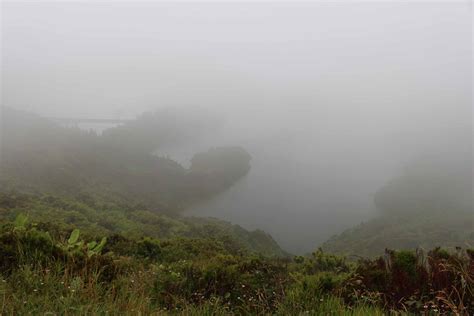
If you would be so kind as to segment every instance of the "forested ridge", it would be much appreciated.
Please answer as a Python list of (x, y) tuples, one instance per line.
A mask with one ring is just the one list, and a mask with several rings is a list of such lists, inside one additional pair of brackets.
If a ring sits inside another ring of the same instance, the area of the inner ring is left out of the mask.
[(323, 246), (325, 250), (347, 255), (375, 256), (383, 253), (385, 248), (398, 249), (407, 249), (445, 247), (453, 250), (457, 247), (465, 248), (474, 247), (474, 221), (472, 179), (472, 166), (468, 156), (461, 156), (457, 157), (453, 154), (449, 161), (436, 159), (431, 162), (415, 163), (408, 167), (403, 175), (389, 182), (376, 192), (374, 201), (377, 209), (377, 216), (329, 239)]
[[(3, 113), (2, 136), (2, 188), (14, 188), (30, 192), (60, 193), (69, 196), (87, 195), (109, 201), (116, 201), (122, 203), (140, 202), (161, 213), (177, 213), (191, 203), (208, 198), (227, 188), (247, 173), (250, 167), (250, 155), (240, 148), (212, 148), (207, 152), (197, 154), (192, 161), (197, 161), (187, 169), (170, 159), (153, 155), (153, 148), (157, 149), (160, 145), (159, 139), (164, 143), (170, 140), (157, 134), (155, 129), (145, 129), (147, 122), (134, 129), (135, 124), (149, 121), (148, 116), (141, 117), (127, 125), (113, 128), (103, 135), (74, 128), (64, 128), (44, 118), (6, 108)], [(174, 125), (166, 132), (174, 137), (180, 128)], [(130, 131), (130, 141), (124, 134), (123, 129)], [(163, 120), (154, 120), (154, 124), (160, 126)], [(144, 137), (140, 140), (133, 136), (138, 133)]]

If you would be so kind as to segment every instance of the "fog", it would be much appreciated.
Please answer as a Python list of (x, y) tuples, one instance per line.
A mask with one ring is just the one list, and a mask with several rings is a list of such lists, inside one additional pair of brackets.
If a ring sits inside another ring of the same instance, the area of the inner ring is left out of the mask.
[(411, 3), (407, 2), (355, 2), (283, 3), (263, 2), (219, 3), (38, 2), (7, 2), (2, 3), (2, 105), (33, 112), (48, 117), (130, 119), (146, 111), (177, 109), (191, 121), (205, 119), (213, 122), (212, 128), (192, 141), (157, 148), (157, 155), (167, 155), (185, 165), (195, 152), (215, 146), (243, 146), (252, 156), (252, 171), (230, 189), (212, 200), (189, 209), (188, 214), (219, 217), (248, 228), (259, 228), (271, 233), (283, 248), (298, 253), (309, 251), (332, 235), (375, 215), (374, 193), (414, 160), (463, 155), (471, 160), (472, 149), (472, 9), (469, 1)]

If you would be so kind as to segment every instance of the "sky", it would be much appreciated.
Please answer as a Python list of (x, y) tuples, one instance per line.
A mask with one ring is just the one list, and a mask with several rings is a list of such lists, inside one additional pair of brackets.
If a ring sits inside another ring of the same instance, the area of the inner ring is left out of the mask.
[(33, 1), (29, 2), (3, 1), (2, 6), (2, 104), (47, 116), (90, 118), (132, 118), (143, 112), (161, 108), (203, 108), (218, 115), (225, 123), (213, 136), (183, 147), (160, 149), (163, 154), (167, 151), (185, 164), (195, 150), (215, 145), (242, 145), (253, 155), (252, 172), (222, 197), (190, 212), (222, 217), (250, 228), (264, 228), (288, 249), (309, 250), (329, 236), (372, 215), (374, 192), (418, 156), (449, 154), (456, 147), (472, 148), (472, 4), (468, 1), (385, 1), (247, 2), (144, 2), (107, 1), (101, 2)]

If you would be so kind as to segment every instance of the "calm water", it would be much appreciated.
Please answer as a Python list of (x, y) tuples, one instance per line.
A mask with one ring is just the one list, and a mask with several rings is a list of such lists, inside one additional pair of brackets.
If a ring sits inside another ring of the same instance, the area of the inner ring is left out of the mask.
[[(373, 210), (372, 193), (379, 184), (379, 179), (367, 180), (374, 182), (362, 186), (357, 182), (361, 175), (350, 171), (351, 166), (340, 166), (338, 174), (328, 170), (335, 170), (326, 166), (329, 162), (322, 159), (317, 162), (310, 156), (290, 149), (284, 138), (279, 140), (267, 141), (263, 147), (260, 142), (238, 142), (252, 154), (251, 169), (248, 175), (240, 180), (230, 189), (211, 200), (187, 210), (186, 215), (213, 217), (223, 219), (250, 229), (261, 229), (271, 234), (283, 248), (294, 253), (303, 253), (314, 250), (318, 245), (334, 234), (342, 231), (370, 217)], [(189, 160), (194, 152), (208, 149), (210, 144), (194, 144), (188, 147), (162, 149), (157, 154), (167, 156), (185, 165), (189, 165)]]

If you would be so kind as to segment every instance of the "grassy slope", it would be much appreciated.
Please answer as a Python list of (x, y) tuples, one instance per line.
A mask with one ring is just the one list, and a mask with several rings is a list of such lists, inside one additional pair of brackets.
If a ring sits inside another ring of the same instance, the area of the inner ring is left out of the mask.
[(370, 220), (331, 238), (322, 245), (322, 248), (327, 251), (345, 255), (352, 255), (366, 257), (371, 257), (382, 254), (386, 248), (393, 249), (413, 249), (417, 248), (430, 249), (437, 247), (441, 247), (454, 249), (456, 247), (469, 248), (474, 246), (474, 218), (473, 213), (467, 213), (445, 214), (431, 214), (428, 216), (422, 215), (402, 218), (394, 216), (383, 216)]
[(344, 254), (364, 256), (371, 256), (383, 254), (385, 248), (398, 249), (412, 249), (420, 247), (426, 249), (437, 247), (453, 248), (458, 247), (474, 247), (474, 217), (472, 189), (472, 162), (463, 154), (450, 153), (449, 157), (431, 161), (425, 160), (409, 166), (403, 175), (391, 181), (377, 192), (375, 196), (375, 204), (379, 212), (379, 216), (333, 237), (324, 244), (323, 248), (329, 251)]
[(36, 195), (16, 193), (0, 193), (0, 220), (12, 220), (19, 214), (26, 214), (32, 222), (47, 222), (70, 230), (74, 227), (80, 229), (86, 234), (92, 236), (106, 236), (114, 234), (122, 234), (131, 238), (150, 237), (164, 239), (179, 237), (194, 238), (211, 238), (217, 240), (228, 240), (228, 245), (235, 248), (270, 256), (283, 256), (287, 255), (278, 245), (271, 236), (262, 231), (248, 231), (237, 225), (233, 225), (227, 222), (215, 219), (181, 217), (177, 215), (166, 215), (144, 209), (122, 206), (108, 202), (101, 203), (84, 196), (82, 201), (69, 198), (46, 195)]

